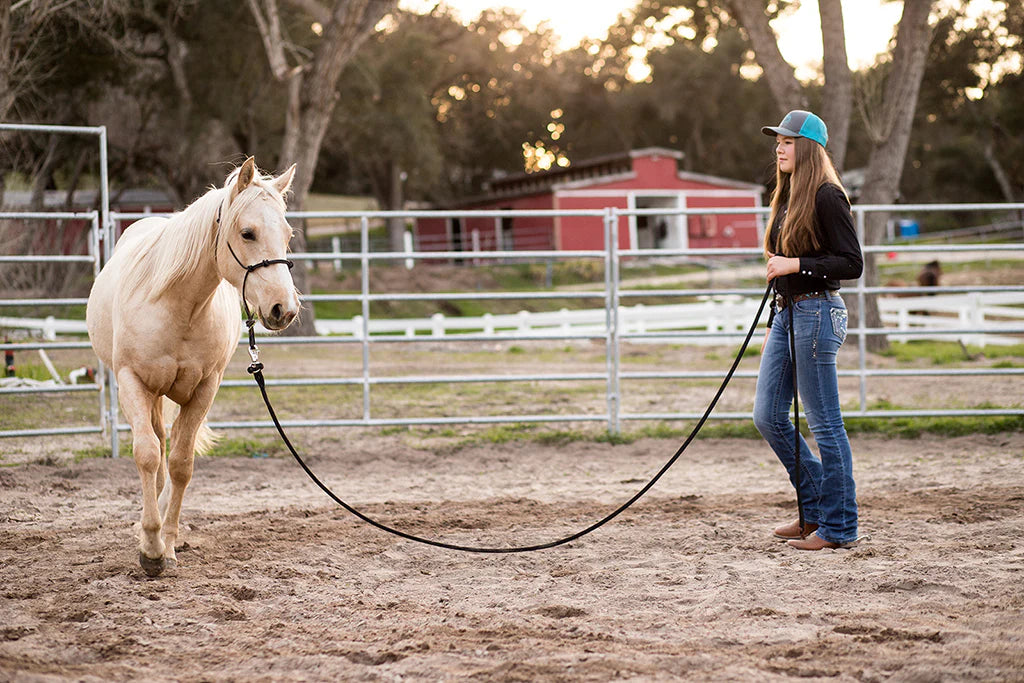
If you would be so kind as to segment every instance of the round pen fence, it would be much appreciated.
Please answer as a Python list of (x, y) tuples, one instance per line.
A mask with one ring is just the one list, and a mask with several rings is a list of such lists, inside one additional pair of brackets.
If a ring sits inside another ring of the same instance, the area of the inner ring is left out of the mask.
[[(349, 302), (358, 304), (360, 313), (349, 320), (319, 320), (317, 337), (259, 336), (259, 345), (353, 345), (361, 351), (361, 371), (343, 377), (287, 377), (288, 367), (267, 358), (268, 388), (349, 386), (361, 389), (361, 416), (354, 418), (281, 420), (285, 428), (598, 422), (617, 434), (623, 421), (697, 420), (700, 412), (630, 412), (623, 409), (624, 382), (647, 380), (720, 380), (722, 372), (698, 369), (630, 371), (622, 367), (623, 344), (738, 344), (755, 313), (764, 287), (735, 287), (709, 286), (666, 289), (632, 288), (621, 277), (621, 265), (649, 259), (674, 259), (708, 264), (716, 260), (747, 264), (755, 272), (761, 249), (621, 249), (620, 233), (641, 217), (688, 217), (727, 214), (756, 215), (761, 222), (768, 208), (686, 208), (520, 211), (290, 212), (292, 222), (316, 218), (342, 219), (359, 223), (359, 250), (337, 250), (292, 254), (295, 262), (329, 262), (346, 270), (359, 267), (359, 293), (305, 295), (302, 302)], [(867, 327), (862, 314), (848, 332), (857, 343), (857, 368), (840, 368), (839, 377), (856, 377), (859, 385), (858, 407), (843, 410), (847, 417), (883, 417), (1024, 415), (1019, 405), (957, 409), (945, 407), (905, 410), (871, 408), (867, 401), (869, 380), (884, 377), (912, 380), (928, 376), (1021, 376), (1024, 367), (956, 368), (868, 368), (868, 338), (880, 334), (894, 340), (932, 338), (974, 343), (1022, 343), (1024, 332), (1024, 284), (1005, 286), (868, 287), (860, 281), (843, 289), (844, 296), (863, 312), (869, 296), (897, 294), (901, 297), (877, 297), (884, 327)], [(459, 344), (542, 341), (588, 341), (602, 347), (605, 365), (602, 372), (470, 373), (383, 375), (374, 372), (370, 349), (392, 344), (435, 344), (440, 341)], [(592, 384), (604, 395), (602, 412), (377, 416), (370, 407), (373, 388), (400, 385), (502, 383), (566, 382)], [(600, 223), (603, 248), (580, 250), (486, 250), (477, 239), (457, 245), (471, 249), (441, 250), (445, 245), (407, 243), (404, 252), (374, 251), (370, 223), (390, 219), (494, 219), (497, 232), (503, 219), (581, 217)], [(457, 263), (463, 266), (523, 262), (547, 264), (590, 259), (601, 264), (604, 286), (591, 290), (404, 292), (374, 292), (370, 286), (373, 264)], [(118, 434), (129, 429), (118, 416), (116, 383), (110, 373), (101, 369), (96, 384), (0, 387), (4, 410), (17, 411), (17, 395), (97, 392), (98, 412), (95, 424), (63, 427), (56, 425), (0, 430), (0, 437), (43, 437), (56, 434), (108, 433), (113, 454), (118, 453)], [(438, 314), (415, 321), (370, 316), (372, 303), (388, 301), (488, 301), (533, 299), (594, 302), (587, 308), (548, 313), (446, 317)], [(88, 255), (34, 254), (0, 254), (0, 264), (24, 262), (90, 263), (95, 274), (108, 257), (119, 226), (149, 214), (108, 212), (106, 186), (103, 190), (103, 210), (84, 213), (0, 213), (0, 221), (86, 220), (91, 224)], [(45, 338), (0, 345), (20, 352), (89, 348), (84, 321), (5, 316), (5, 310), (84, 305), (85, 298), (0, 299), (0, 328), (26, 327)], [(937, 257), (1024, 259), (1024, 239), (1012, 242), (992, 244), (933, 244), (905, 243), (863, 247), (866, 254), (933, 254)], [(863, 244), (865, 216), (869, 212), (1024, 211), (1024, 204), (949, 204), (945, 205), (853, 206), (856, 223)], [(249, 420), (211, 421), (213, 429), (273, 429), (268, 416), (257, 413)], [(100, 136), (103, 181), (106, 185), (105, 135), (95, 128), (64, 130)], [(637, 300), (697, 298), (705, 299), (699, 304), (637, 304)], [(712, 413), (713, 420), (750, 419), (749, 409)], [(222, 387), (251, 387), (249, 378), (224, 380)], [(757, 372), (740, 369), (734, 377), (754, 379)], [(942, 316), (919, 315), (929, 307), (945, 311)]]

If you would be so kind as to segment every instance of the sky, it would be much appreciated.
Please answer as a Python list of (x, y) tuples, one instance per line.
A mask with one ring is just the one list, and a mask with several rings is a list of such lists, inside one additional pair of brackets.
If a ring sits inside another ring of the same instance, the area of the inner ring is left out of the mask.
[[(532, 28), (545, 19), (561, 38), (563, 47), (574, 47), (583, 37), (603, 37), (608, 27), (614, 23), (619, 13), (635, 5), (635, 0), (447, 0), (447, 4), (454, 8), (467, 20), (473, 19), (486, 7), (505, 6), (524, 11), (524, 22)], [(872, 64), (878, 53), (885, 51), (902, 11), (902, 3), (879, 0), (842, 0), (850, 66), (855, 69)], [(799, 9), (775, 21), (773, 26), (780, 37), (780, 48), (785, 58), (796, 67), (798, 77), (811, 77), (821, 60), (821, 41), (818, 21), (817, 2), (805, 0)], [(414, 9), (435, 4), (430, 0), (402, 0), (402, 6)]]

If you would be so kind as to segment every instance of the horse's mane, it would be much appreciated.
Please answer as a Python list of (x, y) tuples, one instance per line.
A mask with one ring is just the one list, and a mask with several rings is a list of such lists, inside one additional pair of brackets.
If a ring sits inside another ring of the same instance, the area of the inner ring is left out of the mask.
[(229, 226), (233, 225), (239, 213), (265, 192), (278, 201), (283, 209), (285, 204), (284, 199), (270, 182), (274, 177), (256, 174), (249, 186), (228, 203), (232, 189), (237, 180), (238, 168), (229, 175), (223, 188), (213, 187), (183, 210), (172, 215), (165, 223), (146, 235), (137, 255), (130, 265), (125, 275), (125, 286), (128, 291), (147, 290), (147, 299), (157, 300), (173, 285), (193, 277), (206, 258), (216, 258), (216, 252)]

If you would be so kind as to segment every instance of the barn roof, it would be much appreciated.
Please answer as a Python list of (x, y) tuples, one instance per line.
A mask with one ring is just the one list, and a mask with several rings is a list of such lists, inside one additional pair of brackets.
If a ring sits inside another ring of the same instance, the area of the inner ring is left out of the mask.
[[(634, 160), (638, 158), (663, 157), (674, 158), (677, 162), (685, 156), (680, 150), (658, 147), (648, 147), (615, 154), (601, 156), (575, 163), (566, 168), (558, 167), (544, 171), (529, 173), (519, 173), (492, 180), (486, 187), (487, 193), (458, 201), (457, 205), (462, 206), (486, 203), (531, 195), (551, 193), (561, 189), (578, 188), (622, 180), (627, 180), (635, 176)], [(677, 170), (678, 179), (707, 183), (731, 189), (751, 191), (763, 191), (763, 186), (711, 175)]]

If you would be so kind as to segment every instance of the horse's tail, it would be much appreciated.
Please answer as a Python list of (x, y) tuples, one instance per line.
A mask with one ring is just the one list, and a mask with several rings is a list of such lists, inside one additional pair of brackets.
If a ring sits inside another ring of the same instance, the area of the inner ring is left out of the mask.
[[(197, 431), (194, 450), (195, 455), (207, 455), (220, 438), (207, 424), (205, 419)], [(178, 405), (164, 397), (159, 397), (157, 409), (158, 411), (162, 409), (164, 424), (169, 424), (174, 422), (180, 409)]]
[(198, 455), (205, 455), (210, 452), (220, 438), (220, 436), (211, 429), (204, 420), (197, 433), (196, 438), (195, 453)]

